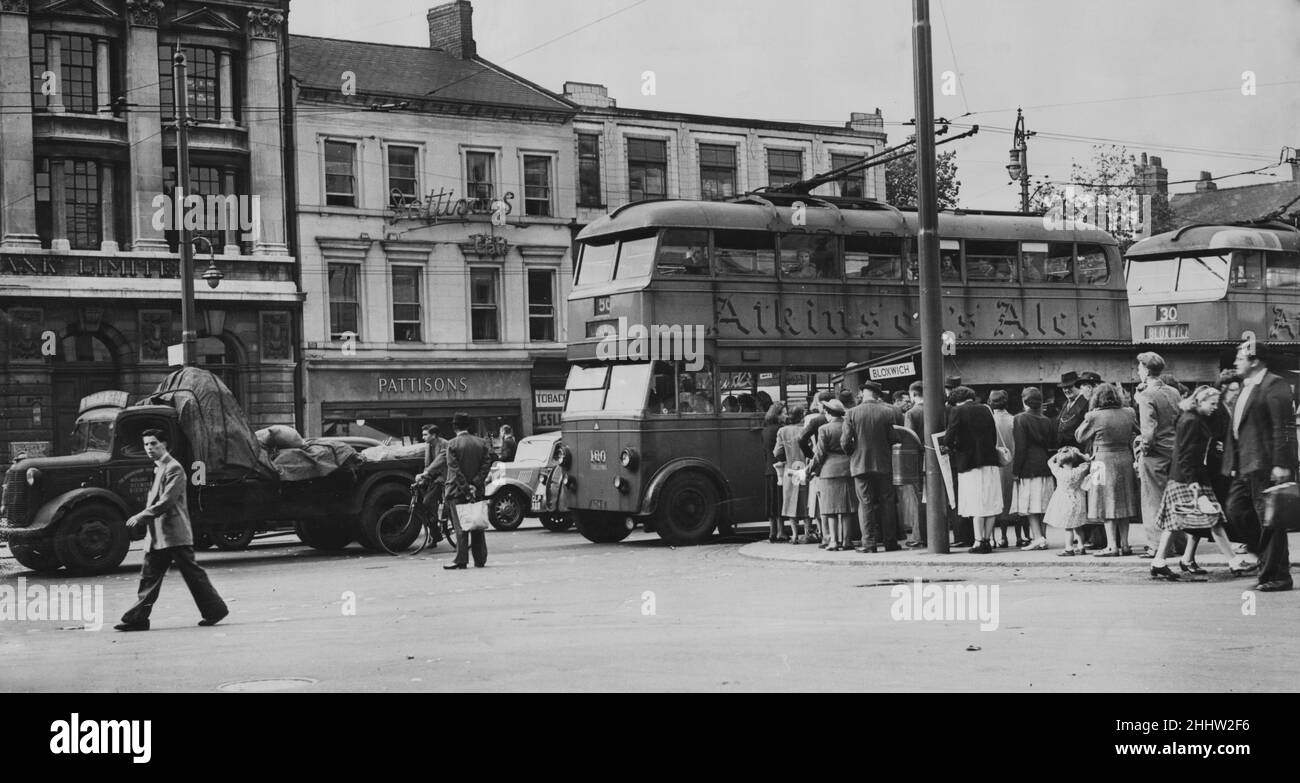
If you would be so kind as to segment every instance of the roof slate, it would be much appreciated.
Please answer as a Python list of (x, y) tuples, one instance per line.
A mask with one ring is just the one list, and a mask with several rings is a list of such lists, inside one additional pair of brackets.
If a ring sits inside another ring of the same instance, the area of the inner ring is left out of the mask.
[(1283, 206), (1300, 195), (1300, 182), (1288, 181), (1222, 189), (1214, 191), (1171, 195), (1170, 207), (1182, 221), (1193, 223), (1220, 223), (1249, 220), (1261, 217)]
[(465, 60), (437, 49), (304, 36), (290, 35), (290, 70), (305, 88), (339, 89), (342, 72), (349, 71), (355, 73), (358, 92), (417, 98), (430, 98), (467, 103), (502, 105), (531, 109), (575, 113), (576, 109), (564, 100), (480, 58)]

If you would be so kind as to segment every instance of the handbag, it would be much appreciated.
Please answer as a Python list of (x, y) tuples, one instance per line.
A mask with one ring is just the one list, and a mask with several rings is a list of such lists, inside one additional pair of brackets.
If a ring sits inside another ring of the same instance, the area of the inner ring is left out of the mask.
[(471, 503), (455, 505), (457, 520), (461, 529), (467, 532), (487, 530), (490, 524), (488, 509), (489, 503), (486, 499)]
[(1300, 485), (1293, 481), (1272, 486), (1264, 490), (1264, 516), (1261, 527), (1290, 532), (1300, 532)]
[(999, 430), (997, 432), (997, 438), (998, 442), (996, 447), (998, 463), (999, 467), (1006, 467), (1012, 464), (1013, 458), (1011, 450), (1006, 446)]

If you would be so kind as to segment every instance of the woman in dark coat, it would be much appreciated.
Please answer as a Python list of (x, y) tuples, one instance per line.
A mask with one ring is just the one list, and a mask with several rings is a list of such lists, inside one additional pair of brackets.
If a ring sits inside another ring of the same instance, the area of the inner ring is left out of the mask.
[(1025, 410), (1013, 418), (1013, 436), (1014, 444), (1012, 470), (1015, 480), (1012, 492), (1012, 512), (1025, 516), (1029, 519), (1031, 542), (1021, 550), (1046, 550), (1048, 546), (1043, 525), (1043, 517), (1055, 488), (1055, 481), (1047, 462), (1055, 446), (1055, 424), (1041, 413), (1043, 394), (1037, 387), (1028, 387), (1021, 393)]
[[(781, 493), (779, 476), (774, 464), (769, 459), (765, 465), (764, 485), (765, 489), (765, 506), (769, 519), (769, 543), (788, 540), (783, 534), (783, 528), (781, 520)], [(765, 415), (762, 436), (766, 453), (774, 453), (778, 431), (784, 423), (785, 402), (775, 402), (769, 407)]]
[(836, 551), (844, 550), (848, 544), (848, 519), (857, 509), (857, 501), (851, 469), (850, 458), (842, 451), (841, 438), (845, 425), (844, 420), (845, 408), (837, 398), (824, 402), (823, 409), (829, 420), (819, 428), (814, 448), (814, 455), (809, 467), (810, 473), (817, 475), (818, 508), (823, 520), (824, 541), (823, 548)]
[[(1178, 575), (1170, 570), (1162, 556), (1174, 531), (1208, 532), (1228, 560), (1234, 574), (1247, 569), (1246, 561), (1234, 553), (1224, 527), (1225, 518), (1221, 506), (1212, 496), (1208, 459), (1214, 437), (1212, 419), (1219, 406), (1220, 392), (1215, 387), (1201, 386), (1180, 404), (1183, 412), (1177, 422), (1171, 468), (1157, 523), (1162, 532), (1156, 557), (1152, 561), (1151, 572), (1152, 578), (1177, 579)], [(1184, 556), (1178, 563), (1183, 573), (1203, 574), (1207, 573), (1194, 561), (1198, 537), (1190, 534)]]
[(958, 515), (973, 517), (977, 544), (968, 551), (975, 554), (988, 554), (992, 552), (991, 542), (996, 518), (1003, 510), (1002, 484), (997, 449), (997, 432), (992, 410), (975, 402), (975, 392), (968, 387), (960, 386), (951, 395), (950, 400), (954, 405), (944, 437), (944, 444), (950, 457), (952, 470), (957, 477)]

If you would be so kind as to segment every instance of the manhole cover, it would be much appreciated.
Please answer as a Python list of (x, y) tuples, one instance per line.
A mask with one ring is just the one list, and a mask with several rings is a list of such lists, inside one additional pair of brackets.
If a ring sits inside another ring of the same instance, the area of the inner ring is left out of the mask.
[(259, 679), (226, 683), (218, 686), (217, 690), (227, 692), (257, 692), (287, 690), (297, 688), (316, 683), (317, 680), (309, 678), (275, 678)]

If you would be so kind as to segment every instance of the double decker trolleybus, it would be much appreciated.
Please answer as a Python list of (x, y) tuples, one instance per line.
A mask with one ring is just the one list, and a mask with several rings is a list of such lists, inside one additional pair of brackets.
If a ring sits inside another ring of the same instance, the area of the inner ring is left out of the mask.
[(1160, 344), (1155, 348), (1178, 359), (1180, 381), (1213, 381), (1220, 366), (1229, 366), (1237, 345), (1249, 337), (1268, 341), (1274, 350), (1274, 369), (1295, 387), (1300, 355), (1300, 230), (1285, 222), (1264, 219), (1234, 223), (1190, 225), (1139, 241), (1126, 251), (1126, 275), (1133, 342)]
[[(768, 192), (725, 202), (670, 200), (632, 203), (582, 229), (574, 284), (568, 300), (570, 370), (563, 421), (566, 504), (585, 538), (597, 542), (619, 542), (639, 523), (673, 544), (692, 544), (740, 523), (765, 520), (763, 474), (773, 456), (765, 450), (761, 433), (767, 399), (802, 404), (846, 367), (867, 358), (919, 351), (916, 215), (870, 199), (840, 199)], [(939, 217), (944, 294), (944, 326), (973, 351), (964, 369), (997, 382), (1055, 386), (1062, 347), (1128, 343), (1127, 311), (1117, 243), (1103, 231), (1050, 230), (1040, 217), (1003, 213), (944, 212)]]

